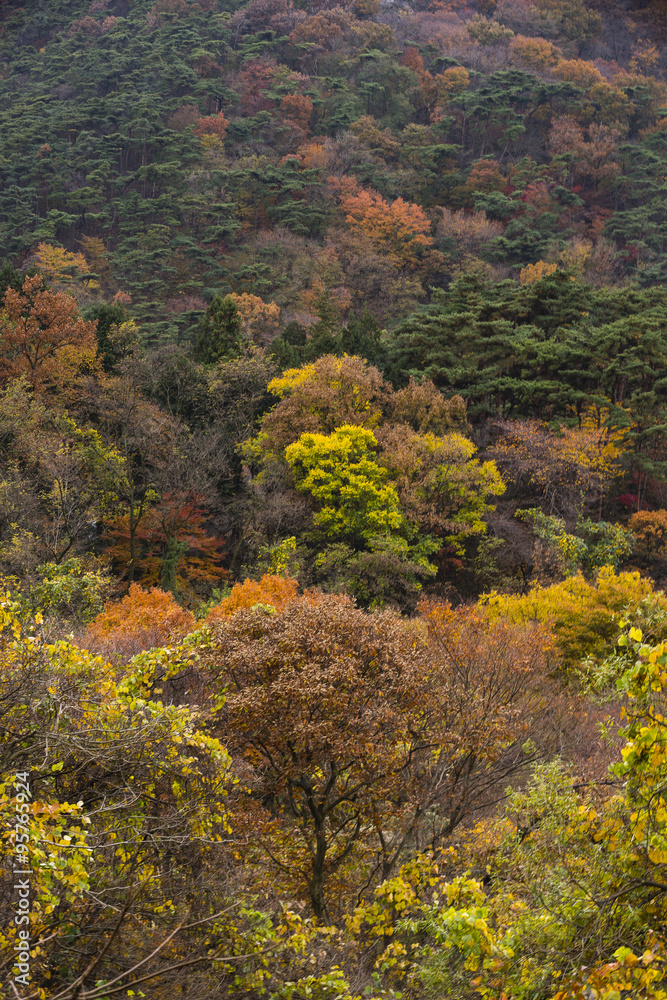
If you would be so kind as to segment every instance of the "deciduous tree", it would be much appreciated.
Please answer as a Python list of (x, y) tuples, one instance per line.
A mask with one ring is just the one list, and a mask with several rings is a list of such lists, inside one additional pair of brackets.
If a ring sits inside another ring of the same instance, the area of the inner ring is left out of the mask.
[(542, 708), (540, 695), (548, 630), (500, 626), (487, 630), (482, 620), (430, 604), (425, 610), (427, 627), (389, 613), (369, 615), (357, 610), (345, 598), (329, 596), (313, 603), (301, 598), (274, 615), (261, 608), (236, 614), (213, 625), (211, 650), (204, 656), (204, 666), (214, 684), (227, 686), (227, 700), (218, 717), (233, 756), (243, 761), (250, 794), (245, 806), (254, 841), (261, 844), (273, 877), (290, 892), (303, 893), (316, 915), (330, 917), (377, 872), (389, 876), (410, 849), (440, 842), (482, 803), (511, 770), (526, 765), (520, 748)]
[(177, 642), (194, 629), (195, 619), (193, 614), (179, 605), (171, 593), (155, 587), (145, 589), (133, 583), (120, 602), (110, 602), (101, 613), (97, 615), (87, 628), (83, 637), (86, 646), (96, 653), (112, 659), (120, 657), (126, 660), (143, 651)]
[(440, 436), (430, 433), (417, 434), (405, 425), (388, 425), (377, 433), (382, 450), (379, 461), (389, 474), (389, 481), (396, 487), (403, 513), (422, 533), (436, 537), (462, 554), (462, 543), (466, 537), (486, 533), (485, 514), (494, 509), (491, 500), (505, 492), (505, 485), (494, 462), (481, 462), (473, 457), (476, 451), (475, 446), (460, 433), (451, 433)]
[(241, 610), (251, 610), (260, 604), (264, 609), (271, 608), (277, 612), (282, 611), (298, 597), (298, 581), (292, 577), (275, 574), (265, 574), (258, 580), (248, 579), (233, 586), (228, 596), (211, 608), (207, 613), (205, 620), (210, 623), (226, 618)]
[(319, 507), (314, 516), (314, 524), (330, 541), (350, 539), (354, 542), (369, 542), (373, 537), (398, 531), (403, 524), (398, 495), (393, 485), (387, 483), (388, 473), (375, 459), (374, 451), (378, 443), (372, 431), (357, 425), (344, 424), (329, 435), (303, 433), (298, 441), (286, 448), (285, 457), (293, 473), (297, 489), (311, 494)]
[(66, 348), (80, 349), (93, 357), (96, 349), (94, 322), (87, 322), (80, 318), (76, 301), (64, 292), (50, 292), (45, 289), (41, 275), (25, 278), (21, 292), (8, 287), (4, 297), (4, 309), (0, 317), (0, 362), (4, 383), (25, 374), (33, 386), (42, 390), (47, 383), (57, 381), (60, 368), (61, 352)]
[(497, 424), (502, 436), (490, 452), (514, 485), (514, 491), (520, 493), (522, 483), (529, 483), (532, 491), (539, 492), (546, 513), (571, 516), (575, 512), (593, 508), (622, 471), (621, 461), (627, 442), (627, 433), (605, 426), (605, 416), (589, 409), (583, 416), (580, 427), (562, 427), (559, 432), (552, 432), (547, 426), (536, 421), (505, 421)]
[(336, 357), (327, 355), (308, 365), (288, 370), (270, 382), (268, 388), (271, 393), (279, 398), (278, 405), (263, 418), (256, 444), (259, 451), (278, 454), (305, 432), (328, 434), (344, 424), (352, 424), (372, 428), (380, 422), (384, 403), (389, 390), (377, 368), (368, 365), (359, 357)]
[(419, 206), (406, 202), (400, 197), (389, 203), (378, 192), (361, 188), (353, 179), (347, 178), (341, 181), (334, 177), (329, 181), (333, 188), (340, 190), (341, 208), (345, 215), (345, 220), (353, 232), (366, 236), (373, 240), (389, 258), (402, 266), (415, 267), (423, 253), (433, 246), (430, 221)]

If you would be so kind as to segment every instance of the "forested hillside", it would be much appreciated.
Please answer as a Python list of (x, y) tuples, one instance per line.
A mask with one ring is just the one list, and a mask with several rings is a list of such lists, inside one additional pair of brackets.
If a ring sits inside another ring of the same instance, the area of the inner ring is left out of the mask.
[(0, 1), (0, 741), (3, 879), (0, 883), (2, 1000), (110, 1000), (114, 997), (266, 1000), (667, 1000), (667, 240), (667, 6), (663, 0), (72, 0), (17, 3)]

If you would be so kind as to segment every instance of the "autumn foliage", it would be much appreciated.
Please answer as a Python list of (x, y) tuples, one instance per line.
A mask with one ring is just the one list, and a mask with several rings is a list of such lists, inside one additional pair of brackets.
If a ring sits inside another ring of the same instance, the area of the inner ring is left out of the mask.
[(249, 293), (233, 294), (229, 297), (235, 302), (242, 325), (243, 332), (255, 343), (261, 345), (266, 345), (276, 336), (279, 327), (280, 307), (274, 302), (266, 302), (259, 296)]
[(200, 502), (201, 498), (178, 491), (166, 493), (159, 502), (145, 512), (136, 530), (135, 541), (135, 565), (131, 556), (129, 515), (122, 515), (108, 519), (105, 524), (104, 535), (107, 545), (105, 554), (122, 578), (131, 566), (141, 578), (143, 585), (162, 585), (177, 591), (186, 593), (199, 584), (210, 585), (224, 579), (226, 572), (223, 566), (224, 546), (222, 541), (210, 535), (206, 529), (206, 512)]
[(222, 113), (214, 116), (204, 116), (200, 118), (193, 131), (202, 141), (208, 137), (213, 137), (221, 143), (225, 138), (227, 129), (229, 122)]
[(558, 268), (557, 264), (552, 262), (538, 261), (534, 264), (529, 264), (520, 270), (520, 284), (529, 284), (538, 281), (547, 276), (556, 272)]
[(121, 995), (184, 1000), (380, 1000), (667, 1000), (667, 595), (667, 159), (666, 4), (660, 0), (76, 0), (72, 3), (0, 3), (0, 135), (0, 585), (0, 843), (30, 871), (30, 983), (13, 990), (21, 906), (11, 864), (0, 866), (0, 994), (44, 1000), (110, 1000)]
[(308, 131), (313, 112), (313, 103), (311, 98), (306, 95), (298, 94), (288, 94), (283, 97), (280, 104), (280, 108), (281, 112), (287, 120), (293, 122), (306, 132)]
[(51, 292), (46, 289), (41, 275), (25, 278), (21, 292), (8, 288), (4, 298), (4, 309), (0, 316), (0, 369), (4, 384), (24, 374), (33, 386), (42, 389), (62, 372), (65, 352), (69, 349), (94, 357), (96, 347), (94, 322), (87, 322), (80, 318), (76, 301), (64, 292)]
[(91, 270), (90, 265), (83, 254), (69, 252), (60, 247), (42, 242), (38, 244), (36, 255), (36, 264), (39, 270), (50, 283), (54, 281), (64, 284), (73, 284), (76, 278), (89, 274)]
[(316, 916), (332, 916), (372, 871), (391, 874), (417, 830), (426, 843), (437, 843), (484, 801), (498, 781), (523, 763), (520, 747), (543, 708), (544, 657), (550, 643), (548, 626), (492, 624), (477, 610), (459, 612), (432, 602), (423, 606), (424, 621), (408, 621), (388, 612), (367, 616), (344, 597), (328, 595), (316, 601), (294, 599), (276, 614), (261, 605), (212, 622), (212, 647), (204, 658), (204, 669), (216, 685), (225, 684), (228, 697), (218, 719), (233, 754), (242, 763), (252, 788), (240, 807), (264, 845), (263, 860), (285, 891), (303, 892)]
[(108, 656), (118, 656), (126, 659), (141, 651), (177, 641), (195, 628), (195, 619), (193, 614), (179, 605), (171, 594), (155, 587), (145, 590), (137, 584), (132, 584), (122, 601), (109, 604), (93, 621), (86, 630), (84, 640), (93, 650)]
[(205, 620), (210, 623), (225, 619), (241, 610), (249, 610), (257, 606), (269, 607), (278, 612), (284, 610), (298, 595), (298, 581), (291, 577), (269, 574), (264, 574), (259, 581), (249, 579), (233, 585), (229, 595), (209, 610)]
[(421, 255), (433, 246), (430, 221), (421, 207), (405, 201), (400, 197), (389, 203), (375, 190), (362, 188), (352, 178), (330, 178), (329, 182), (332, 189), (339, 192), (341, 208), (345, 216), (345, 220), (352, 232), (372, 239), (384, 254), (399, 265), (416, 266)]
[(667, 510), (661, 509), (654, 511), (639, 511), (632, 514), (628, 522), (628, 527), (635, 536), (638, 554), (650, 561), (663, 558), (667, 555)]
[(550, 513), (567, 511), (586, 503), (591, 504), (621, 472), (621, 463), (626, 443), (626, 431), (605, 426), (605, 411), (591, 408), (581, 415), (580, 427), (561, 427), (558, 432), (551, 431), (546, 424), (534, 420), (516, 421), (499, 421), (497, 425), (502, 434), (491, 451), (501, 470), (507, 470), (516, 484), (527, 483), (542, 495), (545, 508)]
[[(512, 623), (543, 622), (553, 627), (556, 650), (562, 663), (568, 668), (578, 667), (588, 656), (601, 657), (608, 651), (618, 631), (621, 613), (626, 609), (635, 608), (652, 593), (651, 583), (636, 572), (616, 573), (609, 568), (601, 570), (596, 581), (588, 582), (579, 574), (559, 583), (545, 587), (535, 586), (525, 595), (504, 595), (493, 592), (481, 598), (480, 605), (491, 621), (508, 621)], [(660, 599), (662, 606), (666, 607), (664, 595)]]

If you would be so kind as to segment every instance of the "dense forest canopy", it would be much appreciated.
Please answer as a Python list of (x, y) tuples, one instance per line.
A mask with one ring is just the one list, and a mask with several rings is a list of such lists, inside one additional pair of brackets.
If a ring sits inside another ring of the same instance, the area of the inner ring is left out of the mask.
[(0, 812), (3, 817), (0, 950), (1, 1000), (109, 1000), (113, 997), (268, 1000), (667, 1000), (667, 298), (667, 4), (660, 0), (234, 0), (0, 0)]

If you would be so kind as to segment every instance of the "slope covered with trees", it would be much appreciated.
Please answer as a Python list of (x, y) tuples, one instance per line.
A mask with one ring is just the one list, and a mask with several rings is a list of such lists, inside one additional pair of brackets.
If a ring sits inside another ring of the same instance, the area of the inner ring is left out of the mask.
[(664, 692), (667, 681), (667, 252), (664, 241), (667, 137), (666, 12), (658, 0), (68, 0), (59, 3), (0, 3), (0, 812), (3, 816), (0, 953), (2, 1000), (102, 1000), (122, 996), (296, 1000), (569, 1000), (667, 997), (667, 820)]

